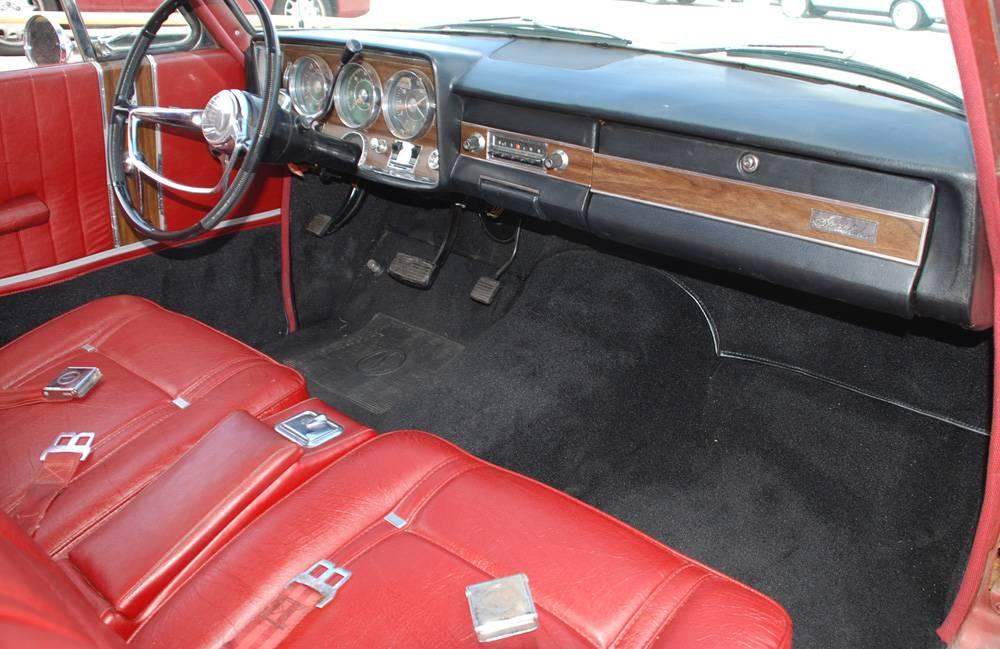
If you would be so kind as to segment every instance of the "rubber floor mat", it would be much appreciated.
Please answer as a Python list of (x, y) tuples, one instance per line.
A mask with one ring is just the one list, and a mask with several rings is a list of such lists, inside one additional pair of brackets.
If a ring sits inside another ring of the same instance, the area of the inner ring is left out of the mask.
[(389, 411), (400, 399), (426, 384), (438, 370), (464, 350), (463, 345), (378, 312), (362, 329), (310, 353), (303, 359), (288, 358), (289, 364), (301, 370), (316, 384), (355, 403), (371, 413), (383, 414)]

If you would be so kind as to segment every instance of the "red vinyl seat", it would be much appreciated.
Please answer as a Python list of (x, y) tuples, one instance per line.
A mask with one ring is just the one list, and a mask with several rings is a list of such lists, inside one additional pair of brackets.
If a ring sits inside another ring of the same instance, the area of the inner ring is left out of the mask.
[[(190, 318), (169, 311), (145, 299), (129, 296), (115, 296), (94, 301), (36, 328), (0, 349), (0, 509), (13, 514), (38, 472), (41, 453), (63, 432), (95, 432), (93, 454), (79, 466), (70, 484), (53, 500), (33, 537), (53, 557), (67, 549), (78, 538), (124, 504), (172, 464), (229, 413), (240, 409), (263, 419), (307, 397), (302, 376), (237, 341)], [(104, 377), (84, 398), (68, 401), (40, 400), (42, 388), (68, 366), (98, 367)], [(29, 395), (27, 401), (18, 401), (16, 395)]]
[(152, 615), (128, 643), (136, 647), (220, 648), (260, 620), (291, 579), (324, 558), (352, 573), (324, 608), (311, 608), (278, 646), (292, 649), (325, 646), (378, 647), (478, 647), (465, 594), (465, 586), (516, 573), (526, 573), (539, 615), (539, 629), (498, 642), (497, 647), (629, 647), (765, 649), (791, 647), (791, 621), (783, 609), (767, 597), (667, 548), (618, 521), (555, 490), (482, 461), (427, 433), (407, 431), (381, 435), (351, 452), (266, 512), (218, 553)]

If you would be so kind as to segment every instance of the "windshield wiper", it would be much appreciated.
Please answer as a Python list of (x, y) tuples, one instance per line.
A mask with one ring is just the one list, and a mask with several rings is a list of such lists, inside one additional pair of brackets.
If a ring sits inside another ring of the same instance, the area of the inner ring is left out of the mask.
[(630, 45), (632, 41), (613, 34), (588, 29), (545, 24), (531, 19), (518, 16), (472, 20), (426, 27), (425, 30), (497, 34), (551, 39), (590, 44), (623, 47)]
[[(754, 46), (748, 47), (714, 47), (683, 49), (677, 51), (686, 54), (710, 54), (717, 53), (736, 58), (754, 58), (787, 62), (808, 65), (849, 72), (887, 82), (919, 93), (932, 98), (964, 115), (964, 102), (959, 96), (928, 82), (878, 67), (874, 65), (850, 59), (793, 50)], [(820, 49), (831, 52), (838, 51), (820, 47)], [(810, 46), (796, 46), (803, 48)]]

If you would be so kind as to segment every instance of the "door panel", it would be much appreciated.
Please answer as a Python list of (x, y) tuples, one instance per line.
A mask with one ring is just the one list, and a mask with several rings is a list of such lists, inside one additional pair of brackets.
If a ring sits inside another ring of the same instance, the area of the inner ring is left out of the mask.
[(33, 199), (42, 203), (48, 211), (47, 218), (26, 221), (25, 226), (0, 235), (0, 278), (55, 265), (109, 249), (114, 246), (104, 160), (103, 117), (97, 71), (91, 64), (76, 64), (5, 73), (0, 82), (0, 220), (6, 221), (20, 203)]
[[(121, 62), (53, 66), (0, 74), (0, 295), (65, 280), (101, 267), (153, 252), (161, 247), (140, 241), (125, 221), (109, 192), (104, 146), (105, 120), (120, 72)], [(139, 104), (203, 108), (210, 97), (223, 88), (244, 88), (245, 80), (242, 64), (220, 49), (150, 56), (141, 69), (136, 88)], [(194, 184), (215, 185), (222, 167), (210, 154), (199, 134), (142, 127), (139, 144), (148, 162), (173, 179)], [(218, 196), (195, 196), (179, 193), (145, 180), (140, 197), (135, 180), (130, 183), (134, 204), (142, 206), (144, 216), (152, 223), (174, 229), (184, 228), (202, 218)], [(276, 223), (281, 203), (281, 183), (274, 171), (265, 169), (233, 215), (242, 219), (223, 222), (221, 231)]]
[[(223, 50), (203, 50), (194, 52), (156, 56), (155, 74), (158, 102), (163, 106), (194, 108), (204, 107), (215, 93), (224, 88), (245, 88), (245, 77), (244, 67)], [(163, 128), (161, 132), (163, 171), (167, 177), (192, 185), (211, 186), (217, 182), (221, 173), (221, 165), (212, 158), (200, 134)], [(165, 222), (172, 230), (187, 227), (201, 219), (219, 196), (196, 196), (163, 188), (163, 201)], [(236, 213), (243, 215), (256, 214), (280, 208), (281, 192), (281, 181), (270, 176), (265, 166), (258, 175), (258, 181), (250, 190)]]

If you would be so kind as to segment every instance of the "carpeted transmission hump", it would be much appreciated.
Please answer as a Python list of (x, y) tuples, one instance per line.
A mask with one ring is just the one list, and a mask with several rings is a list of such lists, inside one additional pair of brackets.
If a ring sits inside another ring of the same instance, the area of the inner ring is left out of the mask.
[[(688, 555), (754, 586), (782, 603), (794, 618), (796, 647), (938, 648), (933, 630), (945, 614), (975, 523), (982, 485), (986, 438), (791, 372), (716, 356), (711, 332), (696, 302), (662, 271), (606, 255), (580, 251), (551, 256), (536, 267), (511, 310), (473, 340), (428, 382), (400, 399), (383, 417), (365, 419), (383, 430), (415, 427), (436, 432), (474, 453), (573, 494)], [(392, 316), (406, 321), (405, 303)]]

